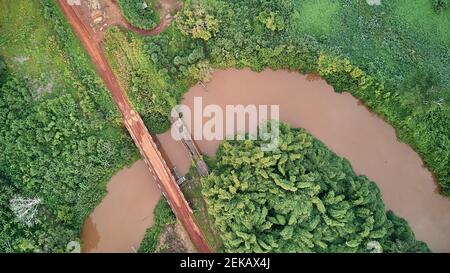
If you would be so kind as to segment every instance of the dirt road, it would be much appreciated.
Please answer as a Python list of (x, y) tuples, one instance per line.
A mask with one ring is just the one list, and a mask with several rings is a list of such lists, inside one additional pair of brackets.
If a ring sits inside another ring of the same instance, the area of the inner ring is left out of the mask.
[(209, 247), (194, 219), (192, 212), (188, 204), (156, 146), (142, 120), (138, 113), (133, 110), (111, 69), (104, 54), (100, 42), (96, 39), (91, 27), (81, 19), (76, 8), (68, 4), (66, 0), (59, 0), (58, 3), (65, 16), (76, 34), (82, 43), (103, 80), (106, 86), (110, 91), (123, 116), (124, 123), (150, 170), (155, 177), (161, 190), (166, 197), (174, 213), (184, 226), (197, 250), (201, 252), (210, 252)]

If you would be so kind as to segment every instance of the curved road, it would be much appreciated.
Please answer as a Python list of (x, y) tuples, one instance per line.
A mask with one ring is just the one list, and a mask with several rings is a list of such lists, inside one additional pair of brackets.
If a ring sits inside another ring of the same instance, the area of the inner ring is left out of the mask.
[(95, 66), (102, 78), (106, 86), (110, 91), (114, 100), (122, 114), (125, 126), (129, 132), (151, 172), (155, 177), (161, 190), (167, 199), (174, 213), (184, 226), (197, 250), (206, 253), (211, 251), (204, 237), (196, 223), (191, 210), (161, 154), (158, 150), (152, 138), (138, 113), (133, 110), (111, 69), (104, 54), (100, 43), (94, 37), (93, 31), (89, 24), (85, 24), (78, 13), (77, 9), (67, 3), (67, 0), (59, 0), (58, 2), (61, 9), (77, 36), (81, 41)]

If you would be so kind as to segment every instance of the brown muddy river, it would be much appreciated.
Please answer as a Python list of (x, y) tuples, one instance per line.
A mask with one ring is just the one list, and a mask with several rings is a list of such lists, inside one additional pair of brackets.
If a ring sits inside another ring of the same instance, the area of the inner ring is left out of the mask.
[[(254, 73), (247, 69), (241, 70), (230, 69), (225, 71), (220, 70), (215, 72), (212, 80), (205, 89), (201, 84), (194, 87), (184, 96), (183, 103), (193, 109), (194, 97), (202, 97), (203, 105), (217, 104), (224, 110), (226, 105), (280, 105), (280, 119), (294, 127), (303, 127), (337, 154), (348, 159), (357, 173), (366, 176), (377, 183), (381, 190), (386, 207), (406, 219), (412, 227), (418, 239), (426, 242), (434, 252), (450, 252), (450, 201), (438, 194), (436, 184), (430, 172), (424, 167), (421, 158), (407, 145), (398, 141), (393, 128), (379, 117), (372, 113), (356, 99), (348, 93), (338, 94), (323, 80), (313, 77), (309, 77), (293, 72), (267, 70), (261, 73)], [(183, 174), (189, 169), (190, 162), (182, 145), (176, 144), (170, 137), (170, 133), (166, 133), (160, 140), (171, 161)], [(203, 153), (213, 156), (220, 142), (203, 140), (196, 142)]]
[(107, 188), (108, 193), (86, 221), (84, 227), (82, 237), (82, 252), (133, 252), (138, 249), (147, 228), (151, 226), (153, 222), (153, 210), (161, 195), (160, 191), (157, 185), (144, 162), (141, 160), (129, 168), (124, 169), (117, 173), (108, 184)]

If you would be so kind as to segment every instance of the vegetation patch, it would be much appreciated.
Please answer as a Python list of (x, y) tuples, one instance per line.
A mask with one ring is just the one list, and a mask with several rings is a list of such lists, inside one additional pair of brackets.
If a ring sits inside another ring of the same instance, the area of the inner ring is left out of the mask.
[(432, 4), (435, 11), (438, 12), (450, 9), (450, 1), (448, 0), (432, 0)]
[(160, 17), (156, 7), (157, 0), (144, 0), (140, 1), (136, 0), (117, 0), (124, 16), (130, 23), (139, 28), (148, 30), (153, 28), (157, 26), (160, 22)]
[(450, 20), (450, 1), (446, 0), (418, 0), (414, 1), (400, 0), (392, 3), (394, 13), (393, 15), (398, 16), (397, 19), (402, 21), (407, 24), (408, 28), (421, 33), (421, 36), (425, 36), (432, 40), (432, 43), (442, 42), (450, 46), (450, 28), (448, 27)]
[(10, 72), (19, 76), (27, 82), (35, 89), (49, 83), (53, 83), (53, 91), (57, 91), (70, 87), (73, 78), (73, 74), (68, 67), (62, 51), (50, 23), (44, 18), (42, 5), (37, 1), (14, 1), (0, 0), (0, 7), (1, 11), (0, 18), (1, 25), (0, 30), (0, 54), (10, 68)]
[(214, 221), (208, 212), (207, 205), (202, 194), (202, 189), (201, 178), (198, 173), (196, 167), (192, 167), (186, 177), (187, 181), (182, 185), (182, 190), (192, 210), (197, 223), (209, 245), (210, 249), (214, 252), (223, 252), (223, 244), (219, 233), (215, 226)]
[(305, 32), (320, 36), (321, 35), (327, 34), (333, 31), (334, 20), (339, 19), (335, 17), (340, 7), (339, 2), (334, 0), (308, 0), (306, 1), (298, 1), (298, 6), (295, 10), (292, 20), (297, 23), (292, 28)]
[(213, 216), (227, 252), (422, 252), (429, 252), (427, 244), (415, 240), (414, 235), (405, 220), (397, 217), (391, 212), (386, 213), (380, 192), (376, 185), (364, 176), (356, 176), (348, 161), (337, 156), (302, 129), (291, 129), (282, 123), (280, 135), (279, 150), (271, 152), (262, 152), (261, 147), (263, 140), (227, 141), (222, 143), (217, 153), (216, 167), (210, 175), (202, 180), (203, 192), (208, 205), (209, 213)]
[[(109, 94), (95, 73), (90, 62), (59, 9), (55, 1), (1, 0), (0, 5), (0, 53), (4, 58), (0, 65), (0, 252), (66, 252), (68, 244), (78, 243), (84, 221), (106, 192), (106, 184), (117, 171), (138, 158), (137, 152), (121, 125), (121, 118)], [(44, 92), (36, 96), (37, 88), (51, 84), (51, 92)]]
[(187, 88), (200, 80), (206, 80), (211, 70), (209, 63), (205, 59), (205, 53), (201, 42), (194, 42), (180, 33), (178, 29), (171, 27), (162, 36), (152, 37), (140, 37), (132, 33), (117, 28), (109, 29), (105, 37), (105, 48), (110, 63), (121, 85), (128, 94), (130, 100), (135, 108), (142, 116), (146, 125), (152, 133), (162, 133), (169, 129), (170, 123), (168, 116), (173, 107), (180, 102), (182, 93), (186, 92)]

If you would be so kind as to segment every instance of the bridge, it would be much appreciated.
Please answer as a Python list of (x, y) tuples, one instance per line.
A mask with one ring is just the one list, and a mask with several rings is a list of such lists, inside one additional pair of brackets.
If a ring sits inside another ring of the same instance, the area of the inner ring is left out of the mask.
[(195, 163), (198, 172), (200, 176), (204, 177), (209, 174), (209, 170), (206, 164), (203, 159), (203, 157), (194, 141), (192, 139), (192, 135), (190, 131), (182, 119), (183, 118), (172, 118), (172, 124), (178, 128), (178, 132), (180, 137), (183, 144), (187, 150), (190, 156)]

